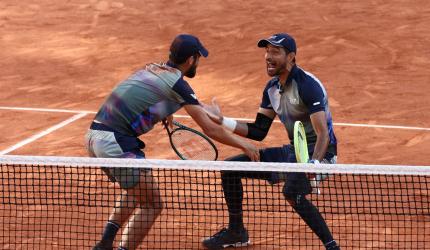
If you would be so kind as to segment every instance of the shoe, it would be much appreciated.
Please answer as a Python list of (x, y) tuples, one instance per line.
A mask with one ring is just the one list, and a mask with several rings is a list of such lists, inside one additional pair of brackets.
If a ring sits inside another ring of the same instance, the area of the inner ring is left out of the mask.
[(113, 250), (113, 246), (109, 246), (103, 243), (104, 242), (99, 242), (91, 249), (94, 250)]
[(205, 247), (210, 250), (217, 250), (229, 247), (242, 247), (250, 245), (250, 242), (247, 230), (245, 229), (240, 230), (242, 231), (237, 232), (229, 229), (223, 228), (223, 229), (211, 237), (204, 239), (202, 243), (204, 247)]

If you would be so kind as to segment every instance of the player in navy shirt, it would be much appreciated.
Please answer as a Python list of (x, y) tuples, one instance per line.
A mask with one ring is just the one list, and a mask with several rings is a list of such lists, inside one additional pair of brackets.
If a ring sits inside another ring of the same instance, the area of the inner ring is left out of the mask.
[[(117, 86), (102, 105), (95, 117), (87, 134), (86, 139), (89, 155), (93, 157), (112, 158), (144, 158), (144, 143), (137, 137), (150, 131), (154, 125), (164, 119), (170, 120), (173, 113), (183, 107), (208, 136), (222, 143), (242, 149), (244, 153), (254, 160), (259, 160), (259, 152), (256, 147), (238, 137), (233, 136), (222, 127), (210, 120), (189, 84), (182, 78), (185, 76), (191, 78), (195, 76), (200, 56), (208, 57), (208, 52), (195, 36), (183, 34), (176, 37), (171, 45), (168, 63), (151, 63), (132, 75)], [(149, 169), (129, 168), (105, 168), (105, 172), (112, 181), (117, 182), (123, 190), (118, 199), (106, 225), (101, 239), (93, 249), (97, 250), (112, 249), (115, 237), (120, 227), (124, 226), (123, 236), (118, 245), (121, 250), (133, 250), (137, 248), (162, 210), (162, 203), (158, 186)]]
[[(337, 147), (337, 142), (334, 132), (331, 114), (329, 109), (327, 93), (319, 80), (314, 76), (298, 67), (295, 62), (296, 44), (293, 38), (289, 34), (281, 33), (259, 41), (257, 46), (266, 49), (265, 57), (268, 75), (272, 77), (264, 89), (261, 103), (255, 121), (251, 123), (242, 123), (227, 117), (223, 117), (216, 103), (212, 106), (207, 106), (206, 110), (212, 119), (237, 134), (251, 139), (260, 141), (264, 139), (270, 128), (273, 120), (277, 115), (288, 132), (290, 143), (280, 147), (267, 148), (260, 150), (260, 161), (265, 162), (297, 162), (293, 145), (293, 130), (295, 121), (301, 121), (304, 125), (309, 148), (311, 163), (336, 163)], [(284, 181), (283, 194), (288, 202), (319, 238), (327, 249), (335, 250), (340, 249), (333, 237), (324, 219), (315, 206), (305, 197), (314, 190), (308, 178), (305, 173), (290, 173), (283, 175), (273, 172), (267, 172), (247, 171), (243, 172), (233, 171), (225, 171), (221, 174), (224, 194), (229, 214), (229, 226), (203, 241), (203, 245), (207, 248), (213, 250), (232, 246), (236, 247), (245, 246), (250, 243), (247, 231), (244, 226), (242, 211), (243, 190), (241, 178), (254, 178), (266, 180), (273, 184)], [(247, 161), (251, 160), (245, 155), (239, 155), (227, 160), (233, 161)], [(324, 176), (318, 175), (318, 180)]]

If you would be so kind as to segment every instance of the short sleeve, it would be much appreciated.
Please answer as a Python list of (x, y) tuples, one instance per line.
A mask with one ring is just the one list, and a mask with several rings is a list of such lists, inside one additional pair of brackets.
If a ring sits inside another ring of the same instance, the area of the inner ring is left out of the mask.
[(269, 81), (266, 86), (263, 92), (263, 94), (260, 106), (262, 108), (269, 109), (273, 109), (269, 96), (269, 89), (274, 85), (272, 81)]
[(186, 105), (188, 104), (195, 105), (199, 105), (199, 102), (196, 95), (190, 85), (182, 78), (180, 78), (174, 85), (172, 89), (179, 95), (181, 96), (184, 101), (185, 102), (180, 104), (182, 105)]
[(326, 99), (324, 91), (320, 84), (316, 81), (312, 79), (310, 79), (306, 81), (301, 83), (299, 87), (299, 93), (300, 97), (308, 108), (310, 114), (325, 110), (325, 105)]

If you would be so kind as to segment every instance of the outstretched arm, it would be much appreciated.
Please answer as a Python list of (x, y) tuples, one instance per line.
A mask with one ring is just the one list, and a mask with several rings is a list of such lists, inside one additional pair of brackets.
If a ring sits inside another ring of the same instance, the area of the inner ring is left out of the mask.
[(225, 117), (222, 114), (218, 105), (214, 99), (211, 105), (207, 105), (203, 104), (204, 109), (211, 120), (220, 125), (222, 125), (234, 133), (244, 137), (259, 141), (263, 140), (266, 136), (270, 128), (272, 123), (275, 116), (275, 112), (271, 109), (259, 108), (255, 121), (252, 123), (248, 123), (237, 121), (231, 118)]
[(310, 116), (312, 125), (317, 136), (317, 140), (315, 145), (314, 152), (311, 159), (315, 159), (319, 161), (322, 161), (324, 157), (328, 147), (329, 143), (329, 137), (326, 117), (324, 111), (320, 111), (315, 113), (314, 113)]
[(203, 132), (213, 139), (221, 143), (235, 147), (241, 149), (251, 160), (255, 161), (259, 161), (259, 151), (254, 145), (247, 142), (236, 137), (229, 133), (221, 126), (217, 124), (210, 119), (208, 115), (200, 105), (185, 105), (184, 107), (186, 111), (201, 128), (202, 128)]

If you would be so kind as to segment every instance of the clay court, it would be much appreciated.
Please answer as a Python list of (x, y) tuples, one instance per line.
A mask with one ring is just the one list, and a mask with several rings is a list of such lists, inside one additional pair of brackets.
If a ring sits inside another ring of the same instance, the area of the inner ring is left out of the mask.
[[(179, 33), (189, 33), (198, 36), (210, 53), (209, 57), (201, 60), (196, 77), (188, 80), (201, 101), (208, 102), (216, 96), (225, 116), (253, 119), (259, 106), (263, 89), (268, 79), (265, 68), (264, 51), (256, 46), (257, 41), (278, 32), (287, 32), (294, 36), (298, 45), (297, 62), (300, 67), (315, 74), (324, 84), (327, 89), (339, 145), (338, 163), (354, 164), (429, 165), (430, 133), (430, 72), (430, 32), (430, 2), (425, 0), (403, 1), (399, 0), (331, 1), (307, 0), (280, 1), (186, 0), (133, 0), (113, 1), (97, 0), (23, 1), (1, 0), (0, 8), (0, 153), (5, 154), (51, 156), (86, 156), (84, 136), (98, 108), (114, 86), (147, 63), (166, 61), (171, 40)], [(141, 137), (146, 144), (146, 157), (156, 159), (177, 159), (168, 143), (168, 139), (160, 124), (150, 133)], [(257, 146), (278, 146), (289, 142), (283, 126), (278, 122), (273, 125), (268, 137)], [(222, 158), (241, 152), (218, 144)], [(426, 221), (424, 233), (430, 233), (428, 213), (418, 223)], [(192, 121), (181, 115), (177, 120), (194, 127)], [(7, 246), (4, 241), (1, 249), (20, 249), (19, 244)], [(264, 249), (264, 242), (257, 243), (252, 249)], [(49, 249), (63, 249), (53, 244)], [(422, 198), (429, 201), (428, 191)]]

